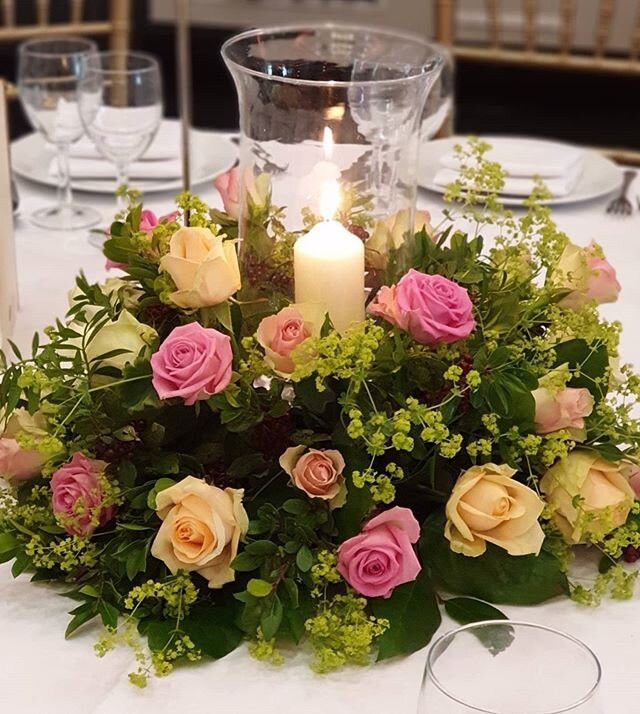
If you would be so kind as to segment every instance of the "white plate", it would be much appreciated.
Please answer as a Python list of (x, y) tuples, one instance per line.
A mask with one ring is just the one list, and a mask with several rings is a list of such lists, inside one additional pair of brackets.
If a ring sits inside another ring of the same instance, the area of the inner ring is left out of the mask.
[[(562, 205), (591, 200), (607, 195), (618, 189), (622, 183), (622, 170), (619, 166), (596, 151), (585, 150), (583, 171), (574, 190), (568, 195), (549, 199), (546, 203), (550, 205)], [(434, 184), (433, 180), (440, 167), (440, 158), (450, 152), (456, 143), (464, 143), (468, 137), (451, 137), (423, 143), (421, 147), (418, 174), (418, 183), (421, 187), (440, 194), (444, 194), (445, 188)], [(523, 206), (523, 198), (505, 195), (500, 197), (501, 203), (507, 206)], [(488, 144), (493, 140), (503, 139), (507, 137), (486, 137)], [(557, 143), (558, 147), (566, 148), (567, 144)]]
[[(195, 186), (212, 180), (232, 167), (236, 161), (238, 153), (237, 146), (227, 138), (213, 132), (191, 129), (191, 184)], [(13, 171), (20, 176), (38, 183), (57, 188), (59, 182), (49, 174), (49, 166), (56, 152), (38, 133), (31, 133), (11, 143), (11, 159)], [(133, 179), (130, 182), (131, 187), (147, 193), (175, 191), (179, 192), (182, 188), (182, 178), (153, 180)], [(117, 187), (116, 180), (76, 179), (72, 178), (72, 188), (76, 191), (105, 194), (113, 194)]]

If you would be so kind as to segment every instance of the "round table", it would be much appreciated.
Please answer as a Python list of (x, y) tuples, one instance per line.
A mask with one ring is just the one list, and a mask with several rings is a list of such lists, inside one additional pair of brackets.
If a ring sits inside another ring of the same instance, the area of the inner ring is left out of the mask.
[[(9, 565), (0, 565), (0, 702), (2, 711), (56, 714), (143, 714), (219, 712), (223, 714), (277, 713), (334, 714), (415, 714), (426, 649), (406, 658), (366, 668), (351, 668), (320, 677), (309, 671), (305, 652), (292, 653), (286, 664), (278, 668), (252, 660), (243, 646), (221, 661), (180, 669), (165, 679), (152, 679), (145, 691), (129, 685), (126, 674), (135, 669), (131, 652), (120, 649), (99, 660), (91, 649), (100, 627), (90, 625), (65, 642), (66, 613), (74, 607), (74, 602), (55, 595), (51, 586), (30, 584), (27, 574), (13, 581)], [(21, 206), (15, 232), (20, 286), (20, 309), (14, 338), (19, 345), (29, 346), (33, 332), (65, 313), (75, 274), (82, 268), (90, 282), (105, 279), (104, 257), (87, 243), (87, 231), (68, 234), (48, 233), (29, 224), (28, 214), (53, 198), (50, 191), (20, 182)], [(640, 683), (636, 659), (640, 646), (640, 598), (625, 602), (606, 601), (597, 609), (588, 609), (563, 598), (535, 607), (501, 607), (509, 617), (543, 624), (569, 632), (589, 645), (600, 658), (604, 672), (601, 694), (603, 714), (633, 714), (640, 709)], [(601, 308), (606, 317), (619, 320), (627, 327), (622, 338), (622, 358), (640, 366), (640, 332), (637, 327), (637, 314), (640, 303), (640, 212), (626, 218), (608, 216), (605, 199), (555, 210), (556, 223), (579, 245), (597, 240), (616, 269), (623, 289), (618, 303)], [(106, 227), (115, 209), (114, 199), (80, 194), (76, 199), (102, 209)], [(172, 195), (151, 195), (145, 205), (160, 214), (171, 209)], [(421, 193), (418, 205), (429, 209), (437, 222), (442, 205), (434, 194)], [(203, 198), (216, 206), (218, 199), (210, 185), (199, 188)], [(445, 617), (441, 633), (455, 624)]]

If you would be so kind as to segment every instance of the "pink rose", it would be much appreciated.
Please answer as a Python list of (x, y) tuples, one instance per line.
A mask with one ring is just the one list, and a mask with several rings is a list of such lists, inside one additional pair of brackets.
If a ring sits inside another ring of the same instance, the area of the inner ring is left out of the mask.
[(229, 337), (214, 329), (202, 327), (199, 323), (195, 322), (182, 326), (176, 327), (152, 357), (151, 362), (153, 375), (152, 383), (161, 400), (176, 397), (182, 397), (186, 406), (192, 406), (195, 402), (209, 397), (224, 390), (231, 380), (233, 355)]
[(319, 335), (325, 315), (325, 311), (321, 306), (311, 303), (292, 305), (281, 310), (277, 314), (266, 317), (260, 323), (256, 332), (256, 339), (265, 351), (265, 362), (282, 376), (287, 376), (293, 372), (295, 366), (292, 354), (296, 347), (310, 337)]
[[(158, 218), (154, 212), (145, 208), (141, 213), (140, 219), (139, 230), (144, 231), (151, 235), (155, 227), (161, 223), (170, 222), (176, 219), (179, 214), (177, 210)], [(117, 262), (107, 258), (105, 265), (105, 270), (118, 269), (123, 270), (127, 268), (127, 264)]]
[(303, 491), (311, 498), (317, 498), (328, 500), (331, 508), (341, 507), (346, 502), (346, 488), (343, 473), (345, 466), (345, 462), (340, 452), (332, 449), (320, 450), (311, 448), (307, 450), (305, 446), (289, 447), (280, 458), (279, 462), (281, 466), (291, 478), (294, 485)]
[(232, 218), (237, 219), (239, 214), (239, 184), (240, 166), (235, 166), (225, 173), (214, 179), (214, 185), (221, 197), (225, 212)]
[(371, 519), (364, 525), (361, 533), (342, 543), (338, 550), (338, 562), (337, 569), (344, 579), (359, 593), (368, 597), (390, 597), (394, 588), (401, 584), (413, 581), (421, 570), (421, 566), (412, 545), (418, 541), (420, 533), (419, 525), (410, 509), (396, 506)]
[[(541, 435), (564, 429), (583, 431), (585, 427), (584, 417), (591, 415), (595, 401), (587, 388), (566, 388), (555, 391), (544, 387), (540, 387), (532, 392), (535, 402), (535, 418), (536, 432)], [(575, 436), (579, 438), (584, 435), (576, 432)]]
[(476, 323), (473, 317), (473, 306), (466, 289), (454, 282), (440, 275), (429, 275), (410, 269), (395, 286), (381, 288), (374, 303), (368, 308), (370, 312), (381, 317), (407, 332), (417, 341), (423, 344), (452, 343), (468, 337), (475, 328)]
[(0, 440), (0, 477), (4, 478), (9, 481), (20, 481), (29, 479), (35, 476), (39, 473), (43, 463), (42, 455), (37, 450), (26, 450), (22, 449), (14, 438), (2, 437)]
[(70, 461), (57, 470), (52, 476), (51, 483), (53, 511), (57, 519), (69, 534), (84, 537), (90, 537), (95, 529), (105, 525), (114, 516), (115, 508), (111, 505), (106, 505), (100, 479), (107, 464), (103, 461), (91, 460), (77, 451)]
[(592, 242), (587, 248), (581, 248), (571, 243), (566, 247), (561, 256), (552, 280), (558, 288), (572, 290), (559, 302), (561, 306), (572, 309), (578, 309), (594, 301), (598, 304), (609, 303), (617, 300), (621, 287), (617, 279), (616, 272), (609, 262), (602, 256), (601, 249), (596, 243)]

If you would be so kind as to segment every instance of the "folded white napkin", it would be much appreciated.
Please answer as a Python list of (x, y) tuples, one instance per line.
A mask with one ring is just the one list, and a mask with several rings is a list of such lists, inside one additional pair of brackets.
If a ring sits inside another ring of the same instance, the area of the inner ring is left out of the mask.
[[(571, 172), (567, 176), (547, 177), (542, 177), (544, 184), (554, 197), (562, 197), (572, 193), (582, 173), (582, 162), (572, 168)], [(501, 195), (523, 197), (529, 196), (536, 185), (533, 177), (517, 176), (507, 176)], [(459, 171), (446, 168), (441, 168), (434, 177), (434, 183), (439, 186), (445, 187), (460, 177)]]
[[(581, 168), (584, 158), (584, 151), (579, 148), (542, 140), (519, 138), (487, 137), (486, 140), (492, 147), (485, 156), (488, 160), (498, 162), (510, 177), (518, 177), (531, 178), (536, 175), (543, 178), (566, 177), (573, 176), (577, 167)], [(440, 161), (441, 167), (457, 171), (459, 167), (459, 162), (452, 151), (442, 156)]]
[[(181, 176), (182, 167), (180, 159), (168, 159), (170, 160), (138, 161), (132, 163), (129, 168), (129, 178), (134, 179), (173, 179)], [(73, 158), (69, 160), (70, 173), (73, 179), (117, 179), (115, 165), (105, 159)], [(58, 178), (58, 162), (56, 158), (50, 163), (49, 174), (52, 178)]]
[[(181, 153), (180, 122), (165, 119), (160, 126), (152, 142), (140, 161), (157, 161), (180, 158)], [(102, 159), (101, 155), (89, 137), (85, 135), (70, 147), (70, 158), (81, 158)]]

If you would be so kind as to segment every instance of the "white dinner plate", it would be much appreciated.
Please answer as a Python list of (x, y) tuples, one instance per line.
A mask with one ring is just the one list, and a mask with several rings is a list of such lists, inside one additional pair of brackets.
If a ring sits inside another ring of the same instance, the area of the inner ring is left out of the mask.
[[(232, 167), (236, 161), (238, 153), (236, 145), (227, 138), (214, 132), (191, 129), (191, 184), (195, 186), (210, 181)], [(31, 133), (11, 143), (11, 159), (13, 171), (18, 175), (34, 182), (57, 188), (58, 180), (49, 174), (49, 166), (55, 155), (55, 149), (44, 141), (40, 134)], [(182, 181), (180, 177), (168, 179), (149, 180), (133, 178), (130, 182), (131, 187), (147, 193), (176, 191), (182, 190)], [(113, 180), (108, 179), (72, 178), (72, 187), (74, 191), (104, 194), (112, 194), (117, 187), (115, 176)]]
[[(596, 151), (585, 149), (583, 170), (573, 191), (565, 196), (551, 198), (547, 201), (548, 205), (560, 205), (592, 200), (610, 194), (622, 185), (622, 169), (612, 161)], [(418, 182), (420, 187), (440, 194), (444, 194), (445, 188), (435, 184), (433, 180), (440, 167), (440, 158), (452, 151), (454, 144), (466, 142), (467, 137), (450, 137), (424, 143), (421, 147), (418, 174)], [(523, 206), (523, 197), (504, 195), (499, 198), (505, 206)], [(548, 149), (552, 149), (554, 145), (565, 150), (568, 144), (544, 141)], [(505, 137), (489, 137), (485, 138), (489, 144), (493, 140), (508, 139)], [(514, 137), (508, 137), (511, 142)]]

